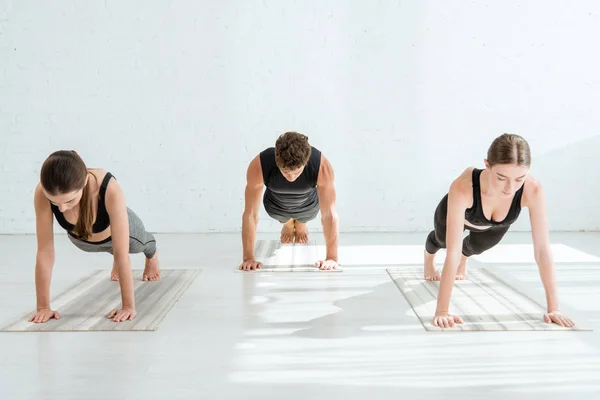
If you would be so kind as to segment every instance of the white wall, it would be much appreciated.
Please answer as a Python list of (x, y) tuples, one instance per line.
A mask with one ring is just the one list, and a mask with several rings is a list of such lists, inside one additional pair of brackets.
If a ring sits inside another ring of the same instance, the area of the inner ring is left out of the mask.
[[(529, 140), (534, 152), (533, 174), (542, 180), (547, 190), (552, 230), (597, 229), (600, 224), (598, 153), (600, 146), (600, 57), (596, 43), (600, 35), (600, 2), (528, 1), (275, 1), (77, 1), (49, 2), (0, 0), (0, 233), (34, 232), (32, 194), (43, 158), (56, 149), (77, 149), (89, 166), (111, 170), (125, 188), (129, 206), (141, 215), (150, 231), (172, 232), (239, 231), (247, 162), (286, 130), (302, 131), (331, 159), (337, 174), (338, 206), (342, 230), (431, 230), (434, 208), (455, 176), (469, 165), (481, 166), (491, 139), (504, 132), (519, 132)], [(262, 214), (261, 230), (279, 229)], [(526, 212), (515, 228), (528, 229)]]

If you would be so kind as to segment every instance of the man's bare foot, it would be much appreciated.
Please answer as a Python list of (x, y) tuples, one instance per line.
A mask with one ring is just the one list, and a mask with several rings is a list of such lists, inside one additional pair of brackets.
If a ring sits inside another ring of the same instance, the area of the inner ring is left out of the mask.
[(462, 255), (462, 258), (458, 268), (455, 280), (467, 280), (468, 278), (466, 271), (467, 271), (467, 260), (468, 260), (466, 256)]
[(435, 267), (435, 254), (431, 254), (424, 250), (424, 279), (430, 281), (438, 281), (441, 279), (441, 275), (439, 271)]
[(308, 231), (307, 224), (305, 223), (301, 223), (295, 220), (294, 219), (294, 224), (295, 232), (294, 230), (295, 242), (298, 243), (307, 243), (308, 241)]
[(292, 243), (294, 239), (294, 221), (295, 220), (291, 219), (283, 225), (281, 232), (281, 238), (280, 236), (281, 243), (288, 244), (288, 243)]
[(160, 280), (160, 272), (158, 258), (156, 251), (152, 258), (146, 258), (145, 265), (142, 278), (143, 281), (156, 281)]
[(118, 275), (116, 263), (113, 262), (113, 267), (111, 273), (111, 280), (113, 281), (117, 281), (119, 280), (119, 276)]

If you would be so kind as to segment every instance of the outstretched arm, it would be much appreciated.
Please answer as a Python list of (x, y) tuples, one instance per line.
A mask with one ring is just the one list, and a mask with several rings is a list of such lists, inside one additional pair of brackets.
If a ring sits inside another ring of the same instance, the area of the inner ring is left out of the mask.
[(333, 269), (337, 266), (338, 260), (338, 238), (339, 234), (338, 217), (335, 209), (336, 195), (334, 181), (334, 171), (329, 161), (321, 154), (321, 164), (318, 177), (317, 188), (322, 223), (326, 244), (326, 259), (316, 263), (317, 267), (324, 269)]
[(34, 199), (34, 206), (36, 218), (36, 229), (37, 249), (35, 269), (36, 300), (36, 314), (29, 319), (30, 322), (40, 323), (44, 323), (53, 318), (60, 318), (59, 313), (50, 309), (50, 286), (55, 255), (53, 236), (53, 217), (49, 201), (46, 197), (40, 184), (35, 190)]
[(109, 315), (115, 322), (119, 322), (135, 318), (136, 315), (132, 272), (129, 253), (129, 224), (125, 196), (118, 182), (113, 179), (108, 185), (105, 199), (106, 205), (106, 209), (110, 218), (110, 223), (114, 260), (119, 278), (119, 282), (121, 290), (122, 306), (121, 310), (113, 310)]
[(545, 195), (542, 186), (536, 181), (526, 187), (527, 203), (529, 210), (535, 259), (539, 269), (541, 279), (545, 290), (548, 312), (543, 318), (547, 323), (554, 322), (561, 326), (573, 326), (574, 324), (571, 320), (560, 313), (554, 264), (550, 244), (546, 208)]
[(247, 182), (245, 190), (245, 207), (242, 219), (242, 233), (243, 255), (243, 261), (239, 268), (242, 270), (254, 270), (262, 267), (261, 263), (256, 261), (254, 252), (256, 237), (256, 233), (259, 217), (260, 205), (264, 182), (262, 174), (262, 170), (259, 155), (253, 159), (248, 168), (247, 173)]
[(437, 301), (437, 306), (433, 324), (442, 327), (450, 327), (454, 325), (454, 322), (462, 323), (462, 318), (449, 315), (449, 305), (458, 267), (462, 257), (462, 235), (464, 227), (465, 210), (468, 206), (469, 198), (464, 193), (464, 181), (458, 179), (450, 187), (448, 198), (447, 223), (446, 244), (447, 242), (446, 257), (442, 272)]

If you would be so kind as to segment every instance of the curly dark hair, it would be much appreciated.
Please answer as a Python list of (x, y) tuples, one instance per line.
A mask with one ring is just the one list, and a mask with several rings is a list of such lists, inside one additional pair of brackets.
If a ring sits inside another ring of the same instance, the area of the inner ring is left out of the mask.
[(275, 157), (277, 166), (282, 170), (287, 171), (291, 171), (296, 170), (306, 165), (311, 155), (311, 146), (308, 141), (308, 137), (302, 134), (295, 132), (286, 132), (277, 139), (275, 147)]

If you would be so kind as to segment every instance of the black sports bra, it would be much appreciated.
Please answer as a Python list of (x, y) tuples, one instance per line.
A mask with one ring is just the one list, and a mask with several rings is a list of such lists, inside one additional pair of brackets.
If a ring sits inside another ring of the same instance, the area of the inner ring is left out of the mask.
[(524, 186), (524, 185), (515, 193), (508, 213), (504, 220), (499, 222), (487, 219), (484, 214), (483, 209), (481, 196), (480, 181), (481, 170), (474, 168), (472, 174), (473, 200), (473, 206), (465, 211), (465, 219), (470, 223), (477, 226), (508, 226), (512, 224), (517, 220), (521, 210), (521, 202)]
[[(96, 219), (92, 227), (92, 232), (97, 233), (102, 232), (110, 226), (110, 219), (105, 206), (105, 196), (107, 187), (110, 179), (114, 176), (108, 171), (102, 182), (100, 187), (98, 201), (97, 214)], [(72, 232), (75, 226), (67, 221), (62, 213), (56, 205), (51, 204), (52, 211), (59, 225), (70, 233)]]

